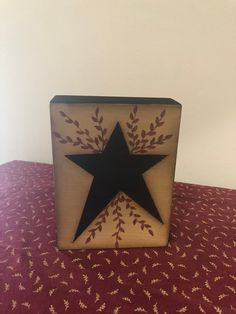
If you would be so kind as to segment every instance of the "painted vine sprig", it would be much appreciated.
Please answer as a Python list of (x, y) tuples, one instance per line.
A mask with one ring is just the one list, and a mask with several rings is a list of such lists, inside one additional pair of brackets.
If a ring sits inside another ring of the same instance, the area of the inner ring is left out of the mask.
[(87, 231), (90, 233), (85, 242), (86, 244), (90, 242), (93, 238), (94, 240), (97, 231), (101, 232), (102, 230), (102, 225), (106, 223), (106, 219), (109, 215), (108, 209), (109, 205), (109, 203), (105, 208), (103, 212), (98, 216), (98, 222), (94, 225), (97, 226)]
[(102, 124), (103, 120), (103, 116), (101, 114), (99, 117), (99, 108), (97, 107), (95, 111), (95, 115), (93, 116), (92, 117), (93, 123), (94, 121), (96, 123), (95, 127), (99, 132), (100, 133), (94, 140), (97, 145), (99, 145), (100, 142), (101, 144), (101, 146), (100, 151), (102, 152), (108, 140), (105, 136), (107, 133), (107, 128), (103, 128)]
[(102, 126), (103, 121), (103, 117), (104, 116), (100, 115), (99, 109), (97, 106), (94, 116), (91, 117), (92, 121), (96, 123), (94, 127), (95, 127), (97, 131), (99, 131), (98, 135), (94, 137), (91, 136), (89, 131), (87, 128), (83, 129), (80, 127), (80, 123), (76, 120), (74, 120), (65, 113), (66, 112), (61, 111), (59, 112), (62, 117), (63, 117), (65, 122), (69, 124), (73, 124), (76, 128), (76, 139), (73, 139), (69, 136), (65, 136), (63, 137), (60, 133), (56, 132), (54, 132), (54, 137), (55, 135), (58, 139), (60, 143), (64, 144), (68, 143), (73, 145), (74, 146), (79, 146), (83, 149), (90, 149), (95, 153), (101, 153), (103, 150), (108, 140), (106, 139), (107, 130), (106, 128)]
[(146, 223), (146, 221), (142, 219), (140, 220), (141, 215), (136, 212), (136, 207), (131, 204), (131, 201), (133, 201), (129, 198), (127, 197), (125, 198), (126, 202), (126, 207), (127, 211), (129, 208), (129, 217), (132, 217), (133, 219), (132, 224), (133, 222), (133, 225), (139, 224), (142, 230), (146, 229), (152, 237), (154, 234), (152, 230), (151, 225)]
[(156, 117), (154, 122), (150, 123), (148, 130), (142, 129), (140, 133), (138, 131), (138, 124), (139, 118), (137, 118), (137, 114), (138, 108), (136, 104), (129, 116), (130, 121), (126, 123), (129, 130), (127, 134), (129, 138), (129, 144), (131, 148), (131, 153), (145, 153), (152, 149), (156, 148), (157, 145), (163, 144), (174, 135), (168, 133), (167, 135), (161, 134), (157, 137), (157, 129), (165, 123), (163, 119), (164, 119), (166, 112), (164, 109), (159, 116)]
[(124, 196), (121, 194), (123, 193), (118, 193), (118, 194), (114, 202), (115, 208), (112, 213), (114, 216), (114, 217), (113, 221), (116, 222), (116, 226), (115, 227), (116, 231), (112, 234), (112, 237), (115, 237), (115, 247), (118, 248), (119, 248), (119, 241), (123, 240), (122, 239), (120, 234), (125, 232), (125, 231), (123, 227), (125, 224), (124, 220), (122, 219), (123, 217), (122, 213), (121, 208), (119, 205), (119, 202), (123, 202), (124, 200)]
[[(140, 141), (138, 139), (138, 133), (136, 133), (138, 129), (138, 126), (139, 118), (136, 117), (137, 113), (137, 105), (135, 105), (132, 112), (130, 112), (129, 119), (130, 117), (130, 122), (127, 122), (126, 124), (129, 129), (128, 135), (129, 139), (130, 137), (129, 144), (131, 147), (135, 147), (135, 145), (139, 145)], [(133, 152), (132, 149), (131, 152)]]

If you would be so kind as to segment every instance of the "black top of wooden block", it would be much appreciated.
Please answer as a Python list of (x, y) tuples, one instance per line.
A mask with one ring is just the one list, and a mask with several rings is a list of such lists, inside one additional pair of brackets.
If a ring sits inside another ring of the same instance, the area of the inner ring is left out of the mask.
[(62, 103), (69, 104), (88, 103), (119, 104), (117, 103), (122, 104), (122, 103), (127, 104), (151, 104), (172, 105), (177, 105), (181, 106), (181, 104), (174, 100), (170, 98), (164, 98), (142, 97), (125, 97), (103, 96), (79, 96), (61, 95), (57, 95), (51, 100), (50, 104)]

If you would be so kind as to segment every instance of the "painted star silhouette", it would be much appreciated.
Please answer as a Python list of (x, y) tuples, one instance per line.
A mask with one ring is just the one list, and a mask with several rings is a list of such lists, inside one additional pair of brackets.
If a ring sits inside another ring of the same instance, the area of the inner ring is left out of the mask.
[(96, 154), (86, 154), (66, 155), (66, 157), (77, 165), (85, 170), (93, 176), (93, 180), (86, 201), (77, 230), (74, 238), (74, 242), (77, 238), (101, 212), (105, 207), (119, 192), (123, 192), (144, 209), (159, 221), (163, 223), (162, 219), (147, 187), (142, 174), (166, 157), (168, 155), (146, 155), (130, 154), (129, 150), (127, 145), (119, 123), (117, 123), (103, 152)]

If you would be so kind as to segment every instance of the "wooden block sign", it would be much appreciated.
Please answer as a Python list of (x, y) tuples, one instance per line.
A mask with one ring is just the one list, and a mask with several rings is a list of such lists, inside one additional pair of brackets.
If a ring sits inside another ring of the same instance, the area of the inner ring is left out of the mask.
[(112, 248), (145, 247), (167, 246), (169, 234), (172, 194), (181, 111), (181, 105), (172, 99), (164, 98), (151, 98), (76, 96), (55, 96), (50, 104), (54, 169), (58, 246), (61, 249)]

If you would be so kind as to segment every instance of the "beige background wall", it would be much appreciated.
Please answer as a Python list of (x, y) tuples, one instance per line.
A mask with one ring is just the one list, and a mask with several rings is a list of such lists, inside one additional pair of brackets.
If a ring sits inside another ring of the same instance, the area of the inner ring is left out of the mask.
[(174, 98), (183, 104), (183, 112), (177, 166), (176, 180), (236, 188), (236, 19), (236, 0), (230, 0), (171, 0), (124, 0), (120, 1), (106, 0), (95, 1), (65, 0), (36, 1), (28, 0), (0, 0), (0, 142), (0, 163), (17, 159), (51, 162), (51, 146), (48, 101), (56, 94), (109, 95), (142, 96), (158, 96)]

